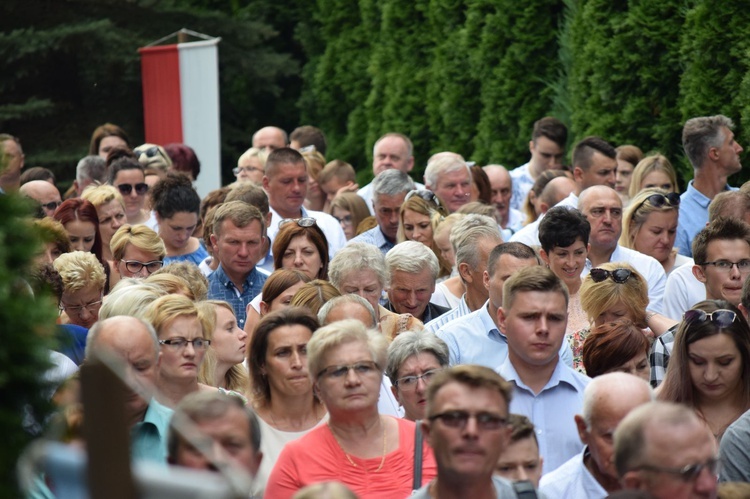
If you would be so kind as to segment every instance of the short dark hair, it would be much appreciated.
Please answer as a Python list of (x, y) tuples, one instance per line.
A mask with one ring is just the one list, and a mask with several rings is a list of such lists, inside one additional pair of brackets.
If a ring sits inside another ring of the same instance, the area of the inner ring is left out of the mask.
[(276, 173), (276, 166), (284, 164), (302, 164), (306, 166), (307, 163), (301, 153), (288, 147), (284, 147), (273, 150), (267, 157), (265, 171), (266, 176), (270, 178), (274, 174)]
[(593, 329), (584, 341), (582, 353), (582, 360), (587, 375), (592, 378), (605, 374), (615, 367), (633, 358), (640, 353), (648, 353), (650, 349), (650, 343), (639, 327), (629, 320), (622, 319), (616, 321), (603, 324)]
[(504, 254), (508, 254), (518, 259), (535, 259), (539, 265), (541, 263), (538, 255), (531, 247), (523, 243), (517, 242), (507, 242), (498, 245), (491, 251), (488, 258), (487, 271), (490, 276), (494, 276), (497, 260)]
[(308, 125), (297, 127), (290, 135), (289, 138), (290, 142), (295, 141), (299, 143), (300, 147), (314, 146), (316, 151), (325, 156), (327, 148), (327, 144), (325, 135), (323, 131), (316, 127)]
[(568, 132), (567, 128), (561, 121), (556, 118), (548, 116), (540, 119), (534, 123), (532, 138), (535, 144), (538, 138), (542, 136), (552, 141), (562, 149), (566, 147)]
[(735, 240), (739, 239), (743, 240), (750, 246), (750, 226), (742, 220), (732, 218), (718, 217), (701, 230), (695, 237), (692, 244), (692, 248), (695, 264), (700, 265), (705, 264), (707, 257), (707, 251), (709, 243), (715, 240)]
[(572, 166), (581, 168), (586, 171), (591, 167), (591, 161), (594, 153), (598, 152), (611, 159), (616, 159), (617, 154), (615, 149), (608, 141), (596, 136), (589, 136), (577, 143), (573, 151), (572, 160)]
[(168, 172), (166, 176), (155, 184), (150, 191), (150, 197), (152, 209), (162, 218), (171, 218), (177, 213), (182, 212), (193, 213), (199, 216), (201, 200), (198, 194), (193, 187), (190, 179), (182, 173), (172, 172)]
[(165, 151), (172, 161), (174, 170), (186, 173), (190, 173), (193, 179), (197, 179), (200, 172), (201, 166), (199, 159), (192, 148), (182, 143), (171, 143), (164, 146)]
[(23, 185), (31, 181), (38, 180), (46, 181), (50, 181), (53, 185), (57, 182), (54, 174), (51, 170), (41, 167), (32, 167), (24, 170), (20, 177), (20, 185)]
[(575, 243), (579, 237), (586, 246), (588, 243), (591, 229), (590, 224), (586, 218), (579, 210), (562, 206), (549, 208), (539, 225), (539, 238), (542, 249), (548, 253), (556, 247), (568, 247)]
[(538, 447), (538, 441), (533, 423), (529, 419), (529, 418), (523, 415), (511, 413), (508, 418), (508, 423), (510, 426), (512, 431), (510, 437), (510, 443), (514, 443), (531, 437)]

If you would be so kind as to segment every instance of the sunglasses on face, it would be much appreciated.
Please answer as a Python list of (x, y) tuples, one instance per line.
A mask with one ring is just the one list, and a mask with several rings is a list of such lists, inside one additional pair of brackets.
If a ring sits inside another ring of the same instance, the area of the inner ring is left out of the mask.
[(284, 219), (279, 222), (278, 226), (281, 227), (287, 223), (296, 222), (298, 226), (303, 227), (310, 227), (317, 224), (315, 218), (309, 217), (303, 217), (305, 218), (293, 219)]
[(609, 277), (616, 283), (621, 284), (625, 283), (630, 277), (636, 275), (631, 270), (623, 268), (619, 268), (612, 271), (600, 268), (593, 268), (590, 272), (590, 276), (594, 282), (598, 283), (603, 281)]
[(122, 195), (126, 196), (130, 195), (134, 188), (137, 195), (143, 195), (147, 193), (149, 189), (148, 184), (144, 183), (140, 183), (136, 184), (120, 184), (116, 186)]
[(141, 149), (137, 148), (133, 151), (136, 155), (136, 156), (140, 156), (145, 155), (148, 159), (153, 157), (158, 156), (164, 157), (164, 155), (160, 149), (156, 145), (145, 149)]
[(56, 210), (62, 203), (61, 201), (54, 201), (40, 205), (47, 210), (52, 211)]
[(697, 309), (693, 309), (686, 311), (683, 315), (683, 319), (689, 324), (702, 323), (710, 320), (715, 325), (720, 328), (727, 328), (736, 320), (737, 314), (733, 311), (726, 309), (720, 309), (710, 313)]
[(687, 483), (695, 481), (703, 470), (708, 470), (712, 476), (717, 476), (721, 467), (721, 461), (717, 458), (711, 458), (703, 462), (685, 466), (681, 468), (671, 468), (645, 464), (640, 466), (635, 470), (640, 470), (670, 474)]
[(671, 192), (667, 194), (656, 193), (649, 196), (638, 206), (638, 210), (642, 206), (647, 202), (652, 206), (656, 208), (660, 208), (666, 205), (674, 207), (679, 207), (680, 203), (680, 197), (677, 193)]

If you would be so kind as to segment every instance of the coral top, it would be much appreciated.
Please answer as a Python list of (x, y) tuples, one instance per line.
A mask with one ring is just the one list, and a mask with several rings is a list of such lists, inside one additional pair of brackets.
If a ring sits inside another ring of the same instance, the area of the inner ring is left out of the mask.
[[(374, 472), (380, 464), (382, 457), (362, 459), (349, 455), (357, 467), (353, 467), (335, 439), (328, 425), (319, 426), (303, 437), (286, 445), (280, 455), (266, 486), (265, 497), (276, 499), (289, 499), (300, 489), (308, 485), (325, 481), (339, 481), (348, 487), (362, 499), (400, 498), (407, 497), (412, 494), (415, 433), (415, 423), (404, 419), (397, 419), (399, 426), (399, 447), (387, 455), (381, 470)], [(436, 476), (436, 463), (431, 449), (425, 441), (423, 449), (423, 468), (422, 485), (426, 484)]]

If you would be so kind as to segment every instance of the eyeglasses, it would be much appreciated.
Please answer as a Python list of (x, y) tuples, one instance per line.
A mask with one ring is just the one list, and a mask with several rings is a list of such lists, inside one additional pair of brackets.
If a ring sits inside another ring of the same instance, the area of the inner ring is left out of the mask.
[(136, 148), (133, 152), (138, 156), (145, 156), (151, 158), (156, 156), (160, 156), (166, 159), (165, 154), (158, 146), (152, 146), (146, 149), (142, 149)]
[(100, 298), (99, 300), (92, 302), (86, 304), (81, 306), (71, 306), (60, 302), (59, 306), (59, 310), (62, 311), (64, 310), (69, 316), (71, 315), (80, 316), (84, 309), (88, 312), (93, 314), (101, 307), (103, 300)]
[(264, 173), (264, 170), (256, 167), (237, 167), (232, 169), (232, 171), (235, 176), (240, 176), (238, 175), (242, 172), (246, 172), (250, 173), (255, 172)]
[(678, 207), (681, 201), (680, 197), (677, 193), (671, 192), (667, 194), (657, 193), (648, 196), (638, 207), (635, 211), (639, 209), (647, 202), (651, 205), (656, 208), (660, 208), (666, 205), (669, 205), (673, 207)]
[(746, 272), (750, 271), (750, 260), (741, 260), (737, 262), (733, 262), (728, 260), (723, 260), (704, 262), (697, 265), (703, 266), (708, 265), (712, 265), (718, 270), (724, 272), (730, 272), (735, 265), (736, 265), (739, 272)]
[(335, 217), (334, 218), (342, 225), (351, 226), (353, 222), (353, 220), (352, 215), (347, 215), (341, 218)]
[(135, 260), (126, 260), (122, 261), (125, 265), (126, 269), (130, 272), (136, 274), (140, 272), (145, 267), (149, 275), (163, 267), (163, 262), (158, 260), (149, 262), (142, 262)]
[(410, 391), (415, 390), (417, 386), (420, 379), (427, 385), (433, 377), (443, 369), (433, 369), (424, 372), (420, 375), (405, 376), (396, 380), (395, 385), (399, 388), (405, 391)]
[(634, 272), (628, 269), (623, 268), (619, 268), (612, 271), (600, 268), (593, 268), (590, 272), (590, 276), (594, 282), (598, 283), (603, 281), (609, 277), (616, 283), (621, 284), (625, 283), (631, 276), (637, 276)]
[(468, 411), (454, 410), (430, 416), (429, 421), (440, 420), (446, 426), (450, 428), (455, 428), (464, 429), (467, 423), (470, 418), (475, 418), (477, 426), (480, 430), (487, 431), (492, 431), (500, 429), (504, 427), (508, 424), (506, 418), (502, 416), (488, 412), (469, 413)]
[(426, 201), (433, 204), (436, 207), (441, 207), (441, 202), (437, 195), (433, 192), (429, 190), (423, 190), (413, 190), (408, 193), (403, 201), (408, 201), (411, 197), (417, 196)]
[(62, 203), (61, 201), (52, 201), (52, 202), (41, 204), (41, 206), (47, 210), (52, 211), (56, 210)]
[(287, 223), (296, 222), (298, 226), (303, 227), (310, 227), (317, 224), (315, 218), (309, 217), (302, 217), (304, 218), (292, 219), (283, 219), (278, 223), (278, 227), (281, 227)]
[(149, 189), (148, 184), (144, 183), (140, 183), (136, 184), (119, 184), (116, 186), (122, 195), (127, 196), (135, 189), (137, 195), (143, 195), (147, 193)]
[(159, 344), (165, 345), (172, 350), (181, 350), (187, 346), (188, 344), (192, 345), (194, 349), (199, 350), (206, 349), (211, 343), (212, 341), (201, 338), (197, 338), (192, 340), (188, 340), (184, 338), (176, 338), (172, 339), (164, 340), (159, 340)]
[(676, 468), (664, 467), (653, 465), (642, 465), (634, 469), (637, 470), (643, 470), (670, 474), (675, 475), (681, 480), (685, 482), (692, 482), (697, 478), (704, 469), (708, 470), (712, 476), (717, 476), (720, 469), (720, 460), (717, 458), (711, 458), (703, 462), (685, 466), (681, 468)]
[(359, 377), (370, 375), (380, 371), (379, 365), (372, 361), (363, 361), (348, 365), (337, 365), (326, 367), (318, 373), (318, 377), (325, 377), (333, 379), (342, 379), (347, 375), (350, 370), (354, 371)]
[(736, 319), (737, 315), (734, 311), (726, 309), (720, 309), (710, 313), (697, 309), (692, 309), (687, 311), (683, 315), (683, 319), (689, 324), (698, 323), (702, 323), (708, 320), (720, 328), (725, 328), (730, 326)]

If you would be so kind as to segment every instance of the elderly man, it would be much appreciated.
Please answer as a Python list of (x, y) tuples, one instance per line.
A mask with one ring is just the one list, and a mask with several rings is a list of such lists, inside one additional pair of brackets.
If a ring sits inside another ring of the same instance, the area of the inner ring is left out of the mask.
[(614, 462), (623, 488), (644, 491), (655, 499), (717, 498), (717, 474), (719, 461), (716, 440), (706, 425), (696, 414), (694, 410), (683, 405), (664, 402), (651, 402), (635, 409), (623, 419), (614, 434)]
[(246, 320), (246, 306), (261, 291), (267, 277), (255, 267), (262, 255), (265, 227), (265, 219), (258, 209), (242, 201), (231, 201), (222, 205), (215, 211), (213, 231), (210, 237), (214, 256), (219, 262), (218, 268), (210, 275), (208, 297), (229, 302), (233, 307), (239, 328), (243, 328)]
[(272, 126), (266, 126), (255, 132), (252, 137), (252, 147), (259, 149), (265, 149), (271, 152), (274, 150), (286, 147), (288, 143), (288, 140), (286, 132), (280, 128)]
[(439, 264), (436, 256), (430, 249), (421, 243), (413, 241), (406, 241), (396, 246), (386, 256), (386, 267), (390, 282), (387, 292), (389, 301), (384, 305), (387, 310), (401, 314), (410, 314), (424, 323), (428, 322), (451, 310), (434, 304), (429, 301), (435, 289), (435, 283), (439, 270)]
[(372, 183), (372, 201), (376, 220), (379, 225), (351, 239), (348, 243), (367, 243), (376, 246), (384, 255), (395, 246), (399, 222), (400, 209), (408, 192), (414, 189), (415, 184), (407, 174), (397, 169), (389, 169), (378, 175)]
[(167, 453), (166, 445), (168, 425), (173, 411), (157, 402), (153, 395), (160, 355), (156, 332), (151, 325), (137, 318), (125, 316), (117, 316), (96, 323), (89, 331), (86, 348), (86, 358), (89, 362), (94, 357), (113, 357), (122, 361), (124, 365), (125, 379), (130, 391), (126, 399), (126, 413), (131, 425), (131, 456), (136, 460), (146, 460), (165, 464)]
[(684, 151), (694, 170), (694, 179), (689, 182), (687, 189), (680, 197), (679, 218), (675, 245), (685, 256), (692, 256), (691, 242), (694, 236), (708, 223), (708, 205), (717, 194), (732, 188), (727, 183), (727, 177), (740, 171), (742, 167), (739, 155), (744, 149), (735, 141), (732, 120), (722, 115), (707, 117), (698, 117), (688, 120), (683, 127), (682, 138)]
[(90, 155), (81, 159), (78, 163), (76, 169), (76, 178), (73, 184), (77, 197), (80, 197), (84, 190), (93, 183), (97, 183), (102, 184), (106, 183), (106, 161), (98, 155)]
[(216, 471), (225, 469), (228, 465), (247, 472), (252, 478), (256, 475), (263, 457), (261, 450), (261, 430), (257, 417), (250, 407), (245, 406), (240, 398), (213, 391), (205, 392), (201, 391), (185, 396), (178, 406), (169, 427), (168, 452), (168, 463), (193, 469)]
[(640, 378), (626, 373), (614, 372), (594, 378), (584, 392), (583, 413), (574, 417), (582, 443), (586, 446), (580, 454), (572, 458), (556, 470), (543, 476), (540, 485), (540, 490), (549, 497), (578, 497), (590, 499), (603, 499), (621, 488), (614, 464), (612, 435), (620, 421), (635, 408), (653, 400), (653, 393), (649, 384)]
[(587, 275), (591, 268), (609, 262), (625, 262), (633, 266), (644, 278), (648, 285), (649, 309), (654, 312), (661, 313), (666, 277), (663, 266), (654, 258), (631, 249), (620, 246), (618, 242), (622, 231), (622, 200), (613, 188), (601, 185), (588, 188), (580, 194), (578, 201), (578, 208), (588, 220), (591, 226), (591, 231), (589, 241), (590, 246), (586, 268), (583, 275)]
[(20, 186), (20, 181), (21, 171), (24, 166), (25, 157), (19, 139), (9, 134), (0, 133), (0, 147), (3, 153), (0, 157), (2, 164), (0, 164), (0, 193), (5, 193), (18, 190)]
[(450, 213), (455, 212), (470, 201), (472, 179), (471, 172), (463, 157), (454, 153), (440, 153), (433, 156), (428, 163), (424, 175), (425, 186), (439, 197)]
[[(412, 170), (414, 165), (413, 150), (413, 146), (411, 140), (403, 134), (390, 132), (384, 135), (377, 140), (373, 148), (373, 174), (376, 179), (384, 171), (395, 169), (407, 174)], [(375, 215), (373, 202), (374, 200), (373, 192), (374, 184), (371, 182), (363, 187), (357, 192), (365, 201), (372, 214)], [(416, 188), (423, 189), (424, 185), (417, 183)]]
[(363, 323), (367, 328), (377, 328), (378, 324), (375, 310), (371, 304), (364, 298), (356, 294), (343, 294), (342, 296), (338, 296), (331, 299), (322, 306), (318, 313), (318, 320), (321, 326), (324, 326), (337, 321), (348, 319), (356, 319)]
[(512, 386), (489, 368), (473, 365), (463, 365), (450, 368), (435, 375), (427, 391), (426, 419), (422, 421), (422, 429), (434, 453), (439, 475), (430, 483), (419, 490), (411, 497), (419, 499), (427, 499), (433, 497), (462, 499), (467, 498), (493, 498), (522, 497), (510, 482), (493, 474), (499, 455), (508, 442), (511, 430), (508, 426), (509, 404), (512, 394)]
[(32, 180), (22, 185), (19, 190), (21, 194), (34, 200), (40, 204), (45, 216), (53, 216), (55, 211), (62, 203), (61, 196), (59, 191), (56, 186), (49, 182), (42, 180)]
[(510, 203), (512, 192), (512, 179), (506, 168), (500, 165), (488, 165), (483, 167), (483, 171), (487, 174), (490, 182), (492, 195), (492, 201), (498, 213), (500, 224), (503, 229), (508, 229), (514, 233), (522, 227), (526, 216), (519, 209), (511, 208)]

